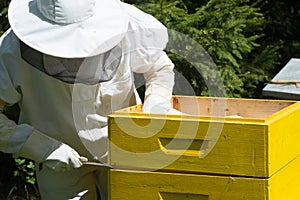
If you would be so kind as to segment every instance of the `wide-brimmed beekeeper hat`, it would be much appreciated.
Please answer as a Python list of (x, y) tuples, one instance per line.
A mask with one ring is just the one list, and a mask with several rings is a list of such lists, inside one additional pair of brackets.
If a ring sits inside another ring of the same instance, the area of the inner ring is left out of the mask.
[(32, 48), (49, 55), (67, 58), (74, 58), (94, 56), (109, 50), (119, 43), (126, 33), (128, 26), (128, 18), (126, 12), (122, 7), (120, 0), (12, 0), (9, 7), (8, 14), (9, 22), (13, 31), (20, 40)]

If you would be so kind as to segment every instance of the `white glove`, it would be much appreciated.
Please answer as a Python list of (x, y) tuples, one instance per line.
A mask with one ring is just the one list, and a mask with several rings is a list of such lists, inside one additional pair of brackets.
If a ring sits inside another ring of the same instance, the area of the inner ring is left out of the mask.
[(47, 166), (56, 171), (63, 171), (68, 170), (72, 168), (77, 168), (81, 166), (83, 162), (88, 160), (85, 157), (81, 157), (76, 151), (69, 146), (46, 135), (42, 133), (35, 129), (34, 129), (32, 133), (23, 145), (19, 152), (19, 156), (25, 157), (40, 163), (42, 163)]
[(143, 112), (157, 114), (182, 114), (181, 112), (173, 108), (172, 108), (170, 100), (158, 95), (149, 95), (146, 99), (143, 105), (143, 109), (142, 107)]
[(82, 166), (83, 165), (82, 161), (87, 161), (87, 159), (86, 158), (79, 155), (74, 149), (69, 146), (65, 144), (63, 144), (60, 146), (50, 154), (50, 155), (45, 158), (45, 161), (43, 161), (43, 164), (57, 172), (61, 172), (69, 170), (73, 168), (78, 168)]

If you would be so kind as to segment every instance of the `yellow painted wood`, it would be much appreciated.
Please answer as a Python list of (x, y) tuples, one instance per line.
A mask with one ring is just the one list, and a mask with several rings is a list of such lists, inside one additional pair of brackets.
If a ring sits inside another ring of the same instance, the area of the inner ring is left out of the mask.
[(220, 174), (259, 177), (269, 177), (300, 154), (300, 145), (296, 145), (299, 139), (300, 102), (291, 101), (240, 99), (189, 97), (173, 97), (173, 106), (189, 115), (176, 115), (146, 114), (141, 112), (141, 105), (128, 108), (115, 113), (109, 116), (109, 126), (110, 152), (109, 163), (120, 169), (138, 169), (163, 170), (187, 172), (197, 172), (213, 174)]
[(110, 200), (134, 200), (138, 199), (149, 200), (197, 200), (239, 200), (243, 199), (252, 200), (266, 200), (267, 183), (264, 179), (250, 178), (249, 179), (237, 177), (216, 176), (200, 175), (191, 174), (173, 173), (151, 172), (146, 173), (140, 171), (112, 170), (110, 173)]
[(299, 156), (282, 169), (269, 178), (238, 177), (196, 174), (173, 173), (161, 172), (151, 172), (128, 170), (120, 170), (114, 169), (110, 171), (110, 179), (109, 190), (110, 200), (134, 200), (138, 199), (149, 200), (230, 200), (240, 200), (244, 199), (249, 200), (296, 200), (300, 199), (300, 191), (298, 188), (300, 184), (300, 158)]
[[(234, 174), (251, 175), (263, 176), (266, 172), (265, 153), (266, 149), (266, 145), (264, 140), (265, 126), (249, 124), (239, 125), (233, 123), (217, 124), (219, 123), (183, 120), (179, 123), (175, 120), (168, 120), (163, 123), (162, 127), (156, 126), (162, 121), (159, 119), (145, 119), (121, 118), (116, 121), (110, 119), (110, 140), (113, 142), (110, 147), (110, 164), (120, 168), (141, 168), (162, 169), (186, 171), (193, 171), (209, 173)], [(199, 158), (206, 150), (215, 138), (205, 137), (209, 127), (222, 126), (223, 124), (223, 128), (216, 131), (222, 131), (217, 143), (209, 153), (205, 158)], [(159, 130), (154, 134), (146, 128), (137, 128), (132, 125), (127, 127), (131, 120), (144, 127), (151, 123), (151, 130)], [(126, 126), (126, 130), (122, 130), (121, 126)], [(134, 133), (138, 135), (130, 135), (126, 133)], [(200, 150), (202, 146), (204, 150)]]
[(267, 119), (267, 123), (269, 124), (268, 129), (268, 162), (270, 163), (269, 168), (270, 171), (269, 174), (273, 174), (283, 166), (299, 155), (300, 147), (299, 143), (300, 139), (300, 111), (298, 103), (288, 107), (287, 109), (282, 110), (278, 113), (275, 114)]
[(275, 175), (270, 178), (269, 185), (269, 195), (268, 195), (270, 200), (296, 200), (300, 199), (300, 192), (299, 188), (300, 184), (300, 157), (298, 156), (297, 158), (290, 162), (287, 166), (280, 170)]

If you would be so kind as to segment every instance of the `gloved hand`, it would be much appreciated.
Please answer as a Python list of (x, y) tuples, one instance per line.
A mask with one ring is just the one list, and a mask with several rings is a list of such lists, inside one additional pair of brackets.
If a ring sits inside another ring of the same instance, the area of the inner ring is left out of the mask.
[(47, 166), (56, 171), (64, 171), (69, 170), (72, 168), (78, 168), (83, 165), (81, 163), (88, 160), (84, 157), (82, 157), (73, 149), (71, 147), (44, 134), (35, 129), (34, 129), (20, 150), (19, 155), (23, 157), (28, 158), (37, 162), (42, 163)]
[(173, 108), (172, 108), (170, 100), (161, 96), (157, 95), (149, 95), (146, 99), (144, 103), (142, 108), (143, 112), (157, 114), (182, 114), (181, 112)]
[(84, 161), (88, 161), (87, 158), (80, 156), (74, 149), (69, 146), (65, 144), (62, 144), (48, 156), (47, 156), (43, 162), (44, 165), (54, 170), (54, 171), (61, 172), (69, 170), (73, 168), (78, 168), (82, 166)]

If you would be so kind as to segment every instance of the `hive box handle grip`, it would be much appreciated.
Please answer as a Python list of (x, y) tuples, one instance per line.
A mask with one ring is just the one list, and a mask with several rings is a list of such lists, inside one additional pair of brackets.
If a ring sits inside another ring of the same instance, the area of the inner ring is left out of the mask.
[(160, 149), (166, 154), (169, 155), (179, 156), (177, 155), (192, 156), (196, 156), (201, 157), (199, 156), (205, 153), (205, 152), (208, 148), (209, 141), (207, 140), (198, 139), (180, 138), (175, 138), (159, 137), (158, 140), (159, 145)]
[(198, 194), (182, 193), (165, 192), (159, 192), (159, 200), (209, 200), (209, 195), (202, 194)]

